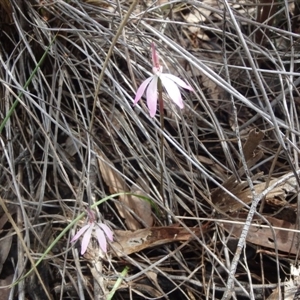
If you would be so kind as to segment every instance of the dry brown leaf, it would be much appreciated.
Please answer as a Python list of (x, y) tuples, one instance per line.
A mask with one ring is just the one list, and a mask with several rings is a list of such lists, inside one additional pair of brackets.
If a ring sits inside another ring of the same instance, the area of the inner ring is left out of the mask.
[(164, 292), (159, 284), (158, 280), (158, 276), (157, 272), (149, 271), (148, 270), (145, 274), (148, 278), (153, 284), (162, 295), (164, 294)]
[(206, 94), (207, 92), (207, 97), (208, 97), (213, 100), (214, 100), (215, 104), (219, 104), (219, 100), (223, 98), (225, 93), (223, 89), (216, 83), (214, 81), (207, 77), (202, 75), (202, 80), (201, 82), (205, 91)]
[(140, 195), (146, 197), (148, 196), (147, 193), (149, 194), (150, 190), (149, 189), (149, 185), (143, 184), (142, 180), (137, 180), (136, 184), (143, 187), (143, 190), (139, 189), (136, 185), (132, 186), (131, 191), (134, 195), (131, 196), (131, 199), (133, 203), (134, 207), (133, 209), (136, 214), (142, 219), (146, 226), (146, 227), (150, 227), (153, 226), (154, 221), (153, 219), (151, 205), (149, 202), (142, 199), (136, 196), (135, 195)]
[[(212, 194), (211, 198), (213, 203), (218, 211), (227, 212), (234, 212), (241, 209), (244, 205), (251, 203), (252, 199), (252, 193), (249, 187), (247, 182), (238, 182), (233, 174), (223, 183), (223, 187), (229, 191), (242, 201), (242, 203), (237, 201), (221, 188), (217, 188)], [(255, 163), (261, 159), (263, 155), (263, 151), (255, 151), (255, 150), (261, 141), (263, 137), (263, 133), (260, 131), (252, 130), (249, 134), (247, 140), (244, 145), (244, 153), (245, 159), (247, 163), (248, 168), (252, 167)], [(264, 190), (267, 184), (263, 183), (255, 186), (255, 190), (258, 194)], [(253, 182), (261, 177), (264, 173), (258, 173), (251, 178)], [(239, 171), (239, 175), (243, 175), (245, 171), (242, 166)]]
[[(3, 237), (3, 240), (0, 244), (0, 275), (2, 272), (3, 264), (4, 264), (8, 256), (9, 252), (11, 248), (12, 242), (12, 231), (10, 231), (5, 235), (8, 237)], [(2, 230), (3, 226), (7, 223), (8, 219), (7, 215), (5, 214), (4, 213), (0, 219), (0, 233)], [(13, 215), (15, 214), (16, 210), (15, 208), (10, 208), (10, 214)]]
[[(260, 246), (273, 249), (275, 250), (275, 242), (278, 250), (286, 253), (297, 254), (298, 252), (298, 248), (296, 244), (295, 232), (290, 231), (286, 230), (274, 229), (275, 235), (276, 240), (275, 241), (271, 230), (269, 227), (265, 227), (251, 226), (248, 233), (246, 240), (251, 243)], [(272, 225), (274, 227), (285, 229), (295, 229), (295, 225), (290, 223), (286, 221), (280, 220), (276, 218), (265, 216), (265, 217)], [(226, 231), (229, 232), (238, 238), (241, 234), (244, 225), (228, 223), (224, 223), (223, 225)], [(245, 214), (240, 214), (238, 219), (235, 215), (234, 218), (237, 221), (245, 222), (247, 215)], [(259, 223), (262, 220), (257, 216), (253, 218), (253, 224), (256, 219)]]
[(264, 136), (264, 134), (263, 132), (259, 130), (254, 129), (250, 131), (247, 139), (244, 145), (243, 146), (243, 151), (246, 162), (250, 161), (255, 155), (255, 151), (258, 146), (262, 140)]
[(223, 168), (211, 159), (207, 157), (198, 155), (200, 156), (196, 156), (199, 161), (203, 164), (210, 166), (210, 167), (214, 174), (224, 180), (229, 177), (225, 174), (225, 173)]
[[(115, 230), (115, 241), (111, 244), (112, 248), (112, 255), (120, 257), (144, 250), (144, 249), (168, 243), (182, 241), (186, 241), (192, 239), (193, 235), (187, 229), (180, 227), (157, 227), (141, 229), (136, 231), (123, 231)], [(200, 228), (189, 228), (191, 232), (192, 232), (196, 235), (200, 234)]]
[(148, 285), (144, 284), (135, 283), (131, 284), (131, 288), (135, 291), (135, 293), (139, 295), (145, 299), (145, 294), (143, 293), (147, 292), (152, 298), (158, 299), (164, 296), (163, 295), (163, 294), (147, 284)]
[[(113, 165), (110, 161), (102, 151), (98, 150), (97, 152), (98, 156), (98, 162), (100, 171), (103, 179), (106, 184), (109, 188), (110, 194), (125, 192), (129, 192), (129, 190), (124, 179), (120, 176), (118, 172), (114, 170)], [(125, 219), (125, 223), (130, 230), (136, 230), (141, 228), (141, 225), (131, 214), (128, 209), (130, 209), (134, 211), (135, 207), (135, 203), (132, 199), (130, 195), (119, 195), (119, 202), (121, 203), (116, 203), (116, 206), (121, 217)], [(142, 220), (144, 216), (140, 216)]]
[[(212, 194), (211, 199), (216, 208), (220, 212), (234, 212), (244, 207), (244, 204), (249, 204), (252, 200), (252, 196), (251, 189), (247, 188), (248, 184), (247, 182), (237, 182), (234, 176), (232, 176), (222, 184), (224, 188), (225, 188), (243, 202), (241, 203), (239, 202), (221, 188), (217, 188)], [(264, 173), (260, 173), (252, 177), (252, 180), (255, 180), (260, 177)]]
[[(217, 193), (215, 190), (212, 195), (213, 202), (220, 211), (227, 212), (234, 212), (241, 209), (243, 206), (243, 204), (237, 201), (221, 189), (217, 189)], [(296, 193), (297, 181), (295, 177), (291, 177), (291, 178), (280, 184), (270, 191), (265, 197), (265, 199), (267, 202), (275, 198), (279, 198), (283, 201), (286, 197), (288, 193)], [(228, 181), (222, 185), (231, 192), (245, 204), (250, 204), (252, 201), (252, 193), (250, 188), (245, 188), (248, 186), (247, 182), (238, 183), (232, 180)], [(268, 185), (265, 182), (254, 185), (254, 189), (257, 195), (261, 193), (269, 186), (276, 185), (277, 182), (281, 182), (286, 175), (281, 176), (283, 177), (271, 180)], [(259, 173), (252, 177), (253, 181), (257, 180), (263, 173)]]
[[(200, 7), (197, 9), (193, 9), (187, 14), (182, 14), (182, 16), (185, 20), (187, 23), (196, 25), (201, 24), (207, 20), (211, 13), (211, 11), (202, 7), (200, 9)], [(207, 41), (211, 40), (210, 39), (207, 34), (204, 33), (203, 29), (199, 26), (188, 26), (188, 30), (194, 35), (196, 35), (199, 39)]]
[[(0, 233), (1, 231), (1, 230), (6, 223), (7, 223), (8, 219), (7, 215), (4, 212), (1, 206), (0, 207), (0, 214), (2, 214), (2, 217), (0, 219)], [(16, 206), (10, 204), (10, 201), (6, 200), (7, 199), (1, 199), (5, 202), (9, 212), (12, 217), (16, 212)]]
[(266, 299), (268, 300), (276, 300), (280, 299), (281, 292), (278, 287), (274, 290), (273, 290), (272, 294)]
[[(290, 279), (285, 281), (284, 284), (284, 300), (299, 300), (300, 294), (300, 269), (297, 262), (294, 263), (296, 263), (295, 265), (291, 263), (290, 266)], [(276, 300), (279, 299), (278, 297)]]
[(166, 4), (170, 1), (168, 0), (158, 0), (158, 5), (161, 5)]
[[(13, 274), (8, 276), (4, 279), (1, 279), (0, 282), (0, 287), (9, 286), (13, 281)], [(9, 295), (11, 290), (11, 288), (7, 287), (9, 288), (1, 288), (0, 299), (1, 300), (5, 300), (9, 299)]]
[(2, 273), (2, 269), (5, 262), (7, 258), (11, 248), (13, 235), (12, 234), (13, 231), (11, 229), (8, 233), (7, 231), (6, 237), (2, 237), (2, 240), (0, 244), (0, 274)]

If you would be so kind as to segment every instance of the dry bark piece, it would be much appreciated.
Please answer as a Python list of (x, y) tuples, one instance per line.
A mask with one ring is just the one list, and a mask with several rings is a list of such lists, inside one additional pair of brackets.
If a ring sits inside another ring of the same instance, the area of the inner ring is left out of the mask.
[(161, 245), (168, 243), (182, 241), (186, 241), (192, 239), (196, 235), (200, 234), (200, 228), (189, 228), (190, 232), (185, 228), (169, 226), (170, 227), (159, 227), (147, 228), (134, 231), (125, 231), (115, 230), (115, 241), (111, 245), (112, 251), (112, 255), (115, 256), (120, 257), (144, 250), (144, 249)]

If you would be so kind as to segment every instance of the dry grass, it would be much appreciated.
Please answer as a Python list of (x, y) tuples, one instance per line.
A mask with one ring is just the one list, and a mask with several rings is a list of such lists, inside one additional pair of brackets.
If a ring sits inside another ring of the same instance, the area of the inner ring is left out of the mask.
[[(113, 257), (110, 252), (102, 259), (95, 254), (81, 257), (69, 241), (75, 227), (58, 242), (34, 272), (7, 292), (12, 299), (105, 299), (125, 266), (129, 266), (128, 274), (115, 294), (115, 299), (225, 299), (230, 283), (228, 273), (235, 275), (233, 299), (266, 299), (289, 272), (289, 262), (296, 264), (297, 256), (247, 242), (246, 252), (236, 253), (236, 246), (245, 236), (236, 236), (224, 229), (221, 219), (236, 220), (233, 214), (239, 212), (251, 216), (256, 209), (260, 221), (270, 215), (297, 225), (297, 188), (282, 200), (285, 204), (277, 207), (264, 193), (270, 181), (285, 175), (299, 173), (299, 50), (297, 28), (293, 19), (297, 12), (292, 3), (278, 5), (271, 20), (257, 16), (258, 9), (250, 3), (231, 5), (222, 2), (172, 1), (173, 10), (159, 8), (159, 4), (139, 1), (116, 44), (106, 69), (102, 67), (112, 42), (130, 5), (127, 1), (24, 1), (22, 8), (14, 1), (0, 1), (1, 44), (0, 49), (0, 120), (4, 119), (19, 94), (23, 93), (15, 110), (5, 125), (0, 138), (0, 218), (0, 237), (4, 259), (0, 260), (2, 286), (9, 285), (31, 268), (31, 263), (39, 258), (54, 239), (85, 207), (111, 193), (98, 168), (97, 157), (99, 148), (108, 158), (111, 164), (126, 181), (128, 188), (134, 186), (144, 190), (161, 211), (160, 215), (153, 214), (156, 226), (178, 226), (198, 229), (200, 233), (185, 242), (166, 243), (123, 257)], [(150, 119), (144, 100), (136, 108), (132, 105), (136, 89), (151, 71), (150, 44), (153, 40), (156, 45), (166, 70), (188, 81), (195, 88), (195, 93), (184, 92), (185, 108), (181, 111), (171, 105), (167, 97), (164, 132), (158, 118)], [(99, 216), (114, 230), (128, 230), (112, 199), (99, 206)], [(204, 21), (196, 24), (199, 35), (192, 34), (185, 17), (196, 10), (203, 12), (204, 6), (209, 13)], [(160, 134), (165, 138), (164, 188), (166, 204), (160, 194)], [(248, 189), (252, 201), (244, 201), (225, 183), (230, 177)], [(265, 134), (247, 157), (244, 145), (253, 129)], [(232, 211), (221, 199), (212, 198), (216, 195), (231, 195), (231, 201), (243, 201), (239, 208)], [(47, 56), (27, 89), (22, 88), (55, 37)], [(255, 153), (261, 152), (261, 157), (250, 166), (249, 159)], [(267, 184), (263, 190), (257, 191), (255, 187), (262, 182)], [(104, 70), (104, 76), (99, 86), (99, 76)], [(207, 40), (200, 40), (200, 32)]]

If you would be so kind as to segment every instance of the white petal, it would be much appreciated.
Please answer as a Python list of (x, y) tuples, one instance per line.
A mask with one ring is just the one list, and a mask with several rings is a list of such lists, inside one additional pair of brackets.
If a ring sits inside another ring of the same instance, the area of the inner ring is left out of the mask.
[(92, 225), (91, 223), (88, 229), (85, 233), (82, 240), (81, 247), (81, 255), (83, 255), (86, 251), (91, 238), (92, 231), (94, 226), (94, 222)]
[(107, 237), (110, 241), (113, 241), (113, 233), (109, 227), (106, 224), (100, 223), (98, 224), (105, 233)]
[(83, 226), (75, 235), (71, 240), (70, 242), (74, 242), (87, 230), (90, 226), (90, 224), (86, 224), (88, 225)]
[(158, 78), (157, 76), (153, 76), (153, 78), (149, 85), (146, 93), (147, 103), (148, 109), (149, 107), (150, 116), (153, 117), (155, 116), (157, 108), (157, 101), (158, 97), (157, 92), (157, 84)]
[(178, 77), (171, 74), (163, 74), (163, 76), (168, 78), (170, 79), (183, 88), (187, 89), (191, 91), (193, 91), (193, 88)]
[(182, 109), (184, 107), (180, 91), (177, 85), (172, 80), (165, 76), (165, 74), (161, 74), (160, 79), (161, 77), (162, 84), (165, 88), (172, 101), (176, 104)]
[(149, 83), (153, 78), (153, 76), (152, 76), (148, 78), (140, 85), (140, 86), (137, 91), (134, 101), (134, 105), (140, 100), (144, 93), (144, 92), (147, 87)]
[(96, 234), (100, 248), (102, 249), (102, 251), (106, 253), (107, 251), (107, 243), (105, 235), (103, 231), (98, 227), (96, 229)]

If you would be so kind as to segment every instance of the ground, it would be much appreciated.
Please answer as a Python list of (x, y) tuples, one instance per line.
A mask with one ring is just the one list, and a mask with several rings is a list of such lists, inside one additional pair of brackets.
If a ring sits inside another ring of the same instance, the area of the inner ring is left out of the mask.
[[(299, 202), (299, 41), (299, 2), (227, 2), (216, 0), (192, 1), (33, 1), (16, 1), (0, 0), (0, 240), (0, 299), (289, 299), (297, 299), (299, 282), (298, 266), (299, 232), (298, 206)], [(134, 105), (137, 90), (144, 80), (153, 74), (153, 46), (156, 51), (163, 74), (171, 74), (183, 80), (190, 89), (179, 87), (184, 107), (176, 105), (176, 84), (169, 90), (165, 81), (161, 93), (153, 92), (159, 99), (154, 117), (150, 117), (148, 106), (152, 99), (146, 91), (138, 103)], [(82, 228), (87, 230), (79, 236), (74, 236)]]

